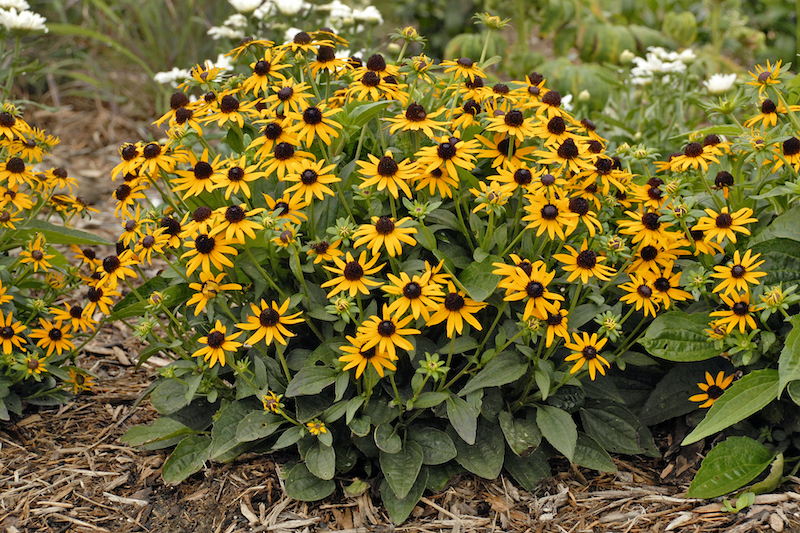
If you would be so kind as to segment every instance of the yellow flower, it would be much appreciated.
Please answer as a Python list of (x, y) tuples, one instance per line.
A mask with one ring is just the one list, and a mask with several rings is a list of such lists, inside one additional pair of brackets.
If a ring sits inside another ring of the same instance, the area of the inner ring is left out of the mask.
[(196, 351), (191, 355), (194, 357), (203, 357), (205, 361), (209, 361), (209, 367), (212, 368), (219, 362), (221, 366), (225, 366), (226, 352), (234, 351), (241, 347), (243, 343), (233, 341), (243, 333), (242, 331), (226, 336), (226, 328), (218, 319), (214, 327), (207, 336), (199, 338), (198, 342), (207, 346)]
[(416, 228), (402, 226), (411, 221), (410, 217), (405, 217), (398, 221), (388, 216), (380, 217), (372, 217), (372, 224), (364, 224), (353, 234), (353, 238), (357, 238), (353, 245), (355, 249), (365, 244), (370, 247), (373, 255), (379, 255), (381, 247), (385, 247), (390, 256), (394, 257), (402, 252), (402, 242), (412, 246), (416, 245), (416, 240), (409, 235), (417, 233)]
[(586, 332), (582, 332), (582, 337), (577, 333), (573, 333), (574, 343), (566, 342), (564, 346), (574, 352), (566, 357), (564, 361), (576, 361), (575, 365), (571, 368), (570, 373), (573, 374), (577, 372), (587, 363), (591, 381), (594, 381), (597, 372), (605, 376), (605, 370), (604, 365), (610, 368), (610, 363), (600, 355), (601, 350), (608, 340), (607, 338), (598, 339), (597, 332), (590, 335)]
[(704, 392), (691, 396), (688, 400), (696, 402), (704, 402), (698, 407), (703, 408), (711, 407), (716, 400), (721, 396), (726, 388), (733, 382), (734, 377), (733, 373), (725, 378), (725, 371), (720, 371), (715, 378), (708, 372), (705, 372), (705, 382), (698, 383), (698, 387)]

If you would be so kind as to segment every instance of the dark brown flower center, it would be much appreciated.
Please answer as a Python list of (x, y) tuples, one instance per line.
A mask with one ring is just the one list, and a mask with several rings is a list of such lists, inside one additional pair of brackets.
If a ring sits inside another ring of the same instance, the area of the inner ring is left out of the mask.
[(312, 40), (309, 34), (301, 31), (295, 35), (293, 41), (295, 44), (304, 45), (310, 44)]
[(544, 80), (544, 76), (541, 74), (537, 72), (532, 72), (528, 75), (527, 76), (528, 80), (531, 85), (537, 85), (541, 84)]
[(292, 230), (285, 230), (280, 233), (279, 237), (280, 239), (283, 243), (290, 243), (294, 235)]
[(522, 112), (518, 110), (511, 110), (504, 116), (504, 121), (507, 126), (514, 127), (518, 127), (522, 125), (524, 121), (524, 117)]
[(262, 132), (266, 138), (273, 141), (279, 138), (283, 132), (282, 126), (277, 122), (271, 122), (266, 124), (262, 130)]
[(766, 115), (776, 113), (777, 107), (773, 101), (769, 99), (765, 99), (761, 105), (761, 112)]
[(598, 141), (593, 139), (588, 142), (589, 152), (593, 154), (598, 154), (602, 152), (603, 150), (603, 144)]
[(362, 278), (364, 274), (363, 268), (358, 261), (349, 261), (345, 266), (343, 270), (343, 275), (346, 280), (351, 281), (356, 281)]
[(445, 308), (449, 311), (458, 311), (464, 307), (465, 303), (464, 298), (456, 292), (451, 292), (446, 295), (444, 302)]
[(792, 137), (783, 142), (783, 149), (784, 155), (789, 156), (794, 156), (800, 153), (800, 140), (795, 137)]
[(460, 67), (468, 69), (472, 67), (473, 66), (473, 62), (470, 58), (464, 57), (460, 57), (456, 62)]
[(570, 160), (575, 158), (579, 155), (579, 151), (573, 140), (571, 138), (567, 138), (561, 145), (558, 149), (557, 153), (559, 157), (566, 160)]
[(521, 168), (514, 171), (513, 178), (516, 183), (523, 186), (529, 185), (532, 181), (533, 177), (529, 169), (525, 168)]
[(265, 60), (261, 60), (255, 63), (254, 69), (254, 73), (258, 76), (266, 76), (270, 72), (271, 68), (271, 63)]
[(275, 158), (280, 161), (284, 161), (290, 159), (294, 156), (295, 148), (290, 144), (285, 142), (281, 142), (275, 146), (274, 153)]
[(14, 126), (16, 122), (16, 118), (10, 113), (6, 112), (2, 112), (0, 115), (0, 126), (7, 128), (10, 128)]
[(216, 101), (217, 97), (216, 93), (212, 92), (208, 92), (204, 94), (203, 98), (206, 103), (211, 103)]
[(554, 117), (548, 122), (547, 129), (551, 134), (555, 135), (559, 135), (563, 134), (566, 130), (566, 124), (563, 118), (559, 116)]
[(325, 254), (331, 245), (326, 241), (319, 241), (319, 242), (311, 244), (310, 247), (316, 254)]
[(69, 313), (72, 318), (77, 318), (75, 319), (81, 318), (81, 317), (83, 313), (83, 309), (81, 306), (75, 305), (70, 308), (70, 309)]
[(48, 336), (51, 340), (56, 341), (61, 340), (63, 336), (63, 332), (58, 328), (54, 327), (48, 331)]
[(650, 199), (655, 200), (659, 200), (663, 197), (663, 193), (659, 187), (651, 187), (647, 189), (647, 194)]
[(444, 142), (439, 144), (437, 148), (437, 154), (440, 159), (447, 160), (451, 159), (457, 155), (457, 150), (454, 143), (448, 142)]
[(315, 107), (308, 107), (303, 113), (303, 121), (307, 124), (311, 125), (315, 125), (321, 123), (323, 119), (323, 115), (319, 108)]
[(33, 250), (31, 253), (31, 257), (36, 261), (40, 261), (43, 259), (44, 255), (42, 251), (40, 250)]
[(408, 107), (406, 111), (405, 116), (409, 121), (414, 122), (421, 122), (425, 121), (427, 117), (427, 113), (422, 105), (415, 103), (411, 103)]
[(564, 316), (559, 313), (551, 314), (553, 313), (548, 312), (548, 316), (546, 320), (548, 326), (554, 326), (552, 327), (558, 326), (562, 324), (564, 320)]
[(316, 58), (317, 62), (324, 63), (331, 62), (335, 60), (335, 48), (328, 46), (320, 46), (319, 51)]
[(381, 336), (386, 337), (390, 337), (395, 334), (396, 330), (396, 326), (393, 321), (389, 320), (384, 320), (379, 323), (377, 327), (377, 331)]
[(652, 297), (652, 290), (649, 286), (642, 284), (644, 285), (639, 285), (637, 288), (637, 293), (641, 298), (648, 299)]
[(215, 330), (210, 332), (207, 338), (207, 344), (210, 348), (215, 349), (222, 347), (225, 341), (225, 335), (219, 331)]
[(300, 179), (303, 184), (308, 186), (312, 185), (317, 182), (318, 176), (317, 172), (312, 169), (306, 169), (300, 174)]
[(102, 262), (103, 269), (105, 272), (110, 274), (117, 270), (121, 266), (121, 262), (116, 255), (105, 257)]
[(136, 221), (134, 220), (127, 220), (125, 224), (125, 228), (126, 232), (132, 232), (137, 229), (138, 225)]
[(205, 254), (211, 254), (215, 247), (215, 239), (207, 235), (201, 234), (195, 240), (195, 246), (198, 253)]
[(709, 134), (704, 138), (703, 145), (706, 146), (714, 146), (720, 143), (721, 141), (720, 137), (718, 135), (714, 134)]
[(226, 95), (222, 97), (220, 104), (220, 112), (227, 114), (232, 113), (238, 110), (240, 105), (239, 101), (235, 97), (231, 95)]
[(182, 92), (176, 92), (171, 95), (170, 100), (170, 107), (172, 110), (176, 110), (189, 104), (190, 100), (186, 94)]
[(245, 171), (240, 167), (236, 166), (229, 169), (227, 173), (227, 178), (232, 182), (238, 182), (243, 180), (245, 175)]
[(591, 250), (584, 250), (579, 253), (576, 258), (576, 265), (583, 269), (591, 269), (595, 267), (597, 263), (597, 256), (595, 252)]
[(383, 56), (379, 54), (374, 54), (368, 58), (366, 65), (367, 69), (371, 71), (380, 72), (386, 70), (387, 66), (386, 62)]
[(419, 298), (422, 294), (422, 287), (416, 281), (411, 281), (404, 286), (402, 291), (404, 296), (409, 299), (415, 299)]
[(138, 152), (137, 147), (133, 144), (127, 143), (122, 146), (121, 151), (121, 155), (124, 161), (129, 161), (133, 159), (138, 156)]
[(225, 218), (229, 223), (234, 224), (241, 222), (245, 219), (246, 214), (244, 210), (240, 206), (236, 205), (232, 205), (227, 208), (225, 214)]
[(10, 339), (14, 337), (15, 335), (14, 329), (10, 326), (6, 326), (1, 329), (0, 330), (0, 336), (4, 339)]
[(184, 124), (193, 117), (194, 112), (190, 109), (185, 107), (180, 107), (182, 108), (177, 109), (175, 113), (175, 119), (177, 124)]
[(514, 266), (520, 268), (524, 271), (527, 276), (530, 276), (533, 271), (533, 266), (528, 260), (524, 260)]
[(546, 204), (541, 210), (541, 215), (544, 219), (549, 220), (553, 220), (558, 217), (559, 211), (557, 207), (551, 204)]
[(10, 173), (20, 174), (24, 172), (26, 167), (24, 162), (21, 158), (17, 157), (12, 157), (7, 161), (6, 168)]
[(666, 292), (671, 289), (671, 285), (668, 279), (664, 277), (660, 277), (655, 280), (653, 284), (654, 288), (660, 292)]
[(569, 208), (571, 212), (576, 213), (580, 216), (586, 215), (589, 211), (590, 206), (589, 202), (585, 199), (581, 197), (574, 197), (569, 200)]
[(476, 101), (471, 99), (466, 102), (463, 106), (464, 111), (474, 116), (481, 112), (481, 106)]
[(97, 303), (103, 296), (104, 292), (103, 292), (102, 288), (94, 288), (90, 287), (87, 292), (87, 298), (91, 302)]
[(731, 276), (734, 278), (741, 278), (746, 274), (746, 270), (742, 265), (739, 264), (735, 265), (731, 268)]
[(715, 180), (715, 186), (719, 188), (725, 187), (729, 187), (733, 185), (734, 181), (733, 175), (726, 171), (721, 171), (716, 175)]
[(389, 216), (381, 216), (375, 224), (376, 232), (382, 235), (388, 235), (392, 233), (395, 229), (395, 225)]
[(703, 147), (700, 143), (695, 142), (687, 144), (684, 150), (684, 156), (692, 158), (697, 158), (703, 154)]
[(585, 346), (581, 352), (584, 359), (588, 360), (592, 360), (596, 358), (598, 354), (597, 349), (593, 346)]
[(467, 79), (464, 83), (467, 88), (471, 90), (479, 89), (484, 87), (484, 83), (483, 78), (479, 76), (475, 76), (474, 80)]
[(544, 285), (537, 281), (530, 281), (525, 288), (527, 295), (531, 298), (539, 298), (544, 294), (545, 290)]
[(744, 316), (748, 315), (749, 311), (749, 305), (745, 302), (736, 302), (732, 307), (733, 313), (738, 316)]
[(0, 214), (0, 223), (6, 223), (10, 221), (11, 219), (11, 215), (7, 210), (3, 210)]
[(701, 230), (696, 230), (692, 229), (694, 230), (690, 230), (690, 234), (693, 240), (696, 241), (702, 241), (704, 237), (704, 232)]
[(143, 150), (143, 154), (146, 159), (151, 159), (155, 158), (159, 156), (161, 152), (161, 146), (157, 143), (148, 143)]
[(142, 239), (141, 243), (143, 247), (143, 248), (147, 249), (152, 248), (152, 247), (155, 243), (155, 237), (151, 235), (147, 235)]
[(364, 86), (369, 87), (375, 87), (379, 84), (381, 80), (379, 75), (372, 71), (368, 71), (361, 77), (361, 82)]
[(658, 249), (651, 245), (649, 245), (642, 248), (640, 252), (640, 256), (646, 261), (653, 261), (657, 257), (658, 253)]
[(595, 164), (595, 170), (598, 175), (606, 175), (610, 173), (613, 169), (613, 160), (604, 157), (598, 160)]
[(283, 215), (289, 212), (289, 206), (286, 202), (280, 201), (276, 203), (273, 211), (277, 213), (279, 215)]
[(660, 227), (659, 216), (657, 213), (648, 212), (643, 215), (641, 220), (644, 227), (649, 230), (653, 231), (657, 231)]
[(166, 229), (166, 233), (171, 236), (177, 236), (181, 231), (181, 225), (179, 221), (169, 216), (164, 216), (161, 220), (161, 227)]
[(716, 218), (715, 223), (717, 227), (721, 229), (725, 229), (729, 227), (733, 224), (733, 219), (730, 214), (726, 213), (720, 213)]
[(580, 121), (581, 125), (587, 130), (590, 131), (595, 131), (596, 127), (595, 123), (591, 120), (587, 118), (585, 118)]
[(710, 385), (706, 393), (710, 399), (716, 399), (720, 397), (723, 393), (724, 392), (722, 388), (721, 388), (716, 385)]
[(509, 94), (510, 90), (508, 86), (508, 85), (501, 83), (497, 83), (492, 87), (492, 91), (496, 94), (502, 95), (506, 95)]
[(543, 185), (548, 187), (554, 185), (556, 181), (556, 177), (550, 173), (542, 175), (540, 179), (542, 184)]
[(379, 161), (377, 165), (377, 171), (379, 175), (384, 176), (393, 176), (398, 172), (399, 166), (393, 158), (388, 156), (383, 156)]
[(275, 309), (271, 308), (263, 309), (259, 316), (259, 321), (262, 327), (268, 328), (276, 326), (280, 320), (280, 315)]
[(207, 206), (200, 206), (193, 212), (192, 217), (194, 222), (202, 222), (208, 219), (212, 215), (213, 211)]
[(560, 107), (562, 102), (561, 96), (559, 92), (553, 90), (549, 90), (542, 98), (542, 102), (552, 107)]

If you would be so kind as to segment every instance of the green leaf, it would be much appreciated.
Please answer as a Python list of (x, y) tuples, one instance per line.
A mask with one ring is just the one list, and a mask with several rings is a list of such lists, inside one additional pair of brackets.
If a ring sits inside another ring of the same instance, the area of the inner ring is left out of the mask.
[(184, 439), (180, 442), (167, 460), (165, 461), (162, 472), (162, 477), (166, 484), (178, 484), (192, 474), (200, 470), (205, 462), (208, 458), (210, 449), (212, 442), (212, 438), (201, 435), (194, 435)]
[(283, 449), (296, 443), (306, 435), (306, 429), (302, 426), (292, 426), (282, 433), (275, 443), (272, 447), (273, 450)]
[(293, 378), (286, 389), (285, 397), (292, 397), (306, 395), (313, 395), (318, 394), (324, 389), (335, 382), (338, 374), (335, 370), (322, 366), (312, 366), (301, 369)]
[(755, 244), (751, 249), (753, 254), (761, 254), (760, 259), (764, 259), (764, 264), (758, 269), (768, 274), (760, 282), (765, 286), (782, 283), (786, 286), (800, 282), (800, 242), (789, 238), (778, 238)]
[(175, 379), (164, 379), (154, 388), (150, 395), (150, 401), (153, 407), (162, 415), (169, 415), (179, 410), (190, 403), (186, 398), (187, 385)]
[(687, 314), (681, 311), (673, 311), (658, 316), (649, 326), (640, 342), (651, 355), (671, 361), (680, 362), (699, 361), (709, 359), (719, 355), (719, 350), (715, 348), (713, 343), (708, 341), (708, 337), (705, 331), (711, 318), (706, 314)]
[(694, 498), (714, 498), (736, 490), (745, 485), (758, 476), (772, 461), (773, 455), (766, 447), (755, 440), (748, 437), (730, 437), (718, 444), (708, 453), (690, 486), (687, 497)]
[(29, 219), (24, 227), (18, 230), (17, 237), (24, 240), (26, 236), (32, 236), (36, 233), (41, 233), (48, 244), (83, 245), (92, 245), (113, 246), (113, 243), (105, 239), (94, 234), (71, 228), (57, 225), (50, 222), (38, 219)]
[(398, 498), (386, 480), (384, 479), (380, 486), (380, 491), (383, 503), (392, 521), (397, 525), (399, 525), (406, 520), (420, 499), (426, 487), (429, 476), (427, 468), (422, 468), (414, 484), (406, 496), (402, 499)]
[(354, 417), (351, 421), (347, 423), (348, 426), (354, 434), (360, 437), (364, 437), (369, 434), (371, 426), (370, 419), (368, 416), (362, 416), (358, 417)]
[[(477, 430), (477, 437), (473, 445), (469, 445), (462, 440), (451, 436), (457, 451), (456, 461), (467, 470), (481, 477), (488, 479), (495, 479), (503, 468), (504, 451), (505, 447), (502, 433), (497, 425), (488, 422), (484, 419), (480, 419)], [(449, 427), (448, 434), (453, 430)]]
[(421, 446), (415, 442), (407, 440), (401, 450), (397, 453), (390, 454), (383, 451), (380, 452), (380, 460), (381, 470), (385, 477), (387, 482), (398, 499), (403, 499), (409, 494), (415, 483), (423, 463), (423, 452)]
[(525, 457), (521, 457), (506, 449), (504, 467), (521, 486), (528, 491), (533, 493), (536, 489), (538, 484), (541, 480), (551, 476), (551, 470), (543, 451), (543, 447), (539, 447), (536, 451)]
[(792, 325), (792, 330), (787, 336), (784, 346), (780, 354), (778, 364), (779, 382), (778, 395), (780, 395), (788, 383), (793, 381), (800, 380), (800, 315), (795, 315), (789, 320)]
[(591, 303), (577, 306), (569, 316), (569, 322), (570, 328), (579, 328), (607, 310), (611, 309), (611, 306), (605, 305), (599, 305)]
[(616, 468), (608, 452), (596, 441), (584, 433), (579, 432), (575, 452), (575, 463), (581, 466), (599, 471), (612, 473), (616, 472)]
[(317, 477), (324, 480), (328, 480), (333, 479), (335, 473), (336, 455), (333, 447), (317, 441), (306, 451), (305, 459), (307, 468), (310, 472)]
[(498, 416), (499, 423), (508, 444), (513, 453), (520, 456), (528, 456), (540, 445), (542, 434), (535, 421), (526, 419), (515, 419), (512, 414), (506, 411), (501, 411)]
[(241, 443), (236, 438), (238, 425), (253, 409), (253, 404), (246, 401), (234, 401), (225, 406), (220, 410), (219, 415), (213, 425), (211, 434), (212, 440), (212, 444), (209, 454), (209, 458), (214, 459), (219, 458)]
[(640, 424), (637, 418), (621, 405), (613, 404), (606, 404), (601, 407), (597, 404), (593, 404), (597, 406), (581, 409), (580, 414), (584, 429), (588, 435), (598, 442), (606, 450), (616, 453), (634, 455), (642, 452), (638, 442), (638, 429)]
[(491, 263), (498, 262), (502, 262), (502, 258), (492, 255), (487, 257), (482, 262), (473, 262), (462, 271), (458, 278), (469, 296), (474, 300), (478, 302), (483, 302), (487, 297), (493, 293), (501, 278), (491, 272), (495, 269)]
[(348, 119), (355, 125), (361, 127), (365, 126), (372, 118), (378, 115), (378, 113), (393, 103), (390, 101), (383, 101), (379, 102), (374, 102), (358, 105), (353, 110), (348, 113)]
[(796, 405), (800, 406), (800, 381), (794, 381), (789, 383), (787, 390), (791, 399)]
[(286, 495), (290, 498), (302, 501), (318, 501), (330, 495), (335, 490), (336, 486), (335, 482), (331, 480), (324, 480), (312, 474), (305, 463), (299, 463), (286, 474), (285, 487)]
[(436, 250), (437, 246), (437, 242), (435, 236), (431, 230), (426, 226), (421, 224), (418, 228), (418, 241), (422, 246), (428, 250), (432, 251)]
[(714, 434), (742, 420), (759, 411), (778, 397), (779, 387), (779, 374), (777, 370), (765, 369), (751, 372), (732, 385), (716, 400), (702, 421), (682, 442), (683, 446), (696, 442), (703, 438)]
[(572, 462), (577, 441), (577, 428), (570, 414), (556, 407), (544, 405), (537, 408), (536, 422), (544, 437), (555, 448)]
[(131, 428), (120, 438), (120, 441), (130, 446), (139, 446), (160, 441), (168, 441), (195, 433), (196, 432), (177, 421), (167, 417), (157, 418), (150, 426), (142, 425), (138, 425)]
[(464, 442), (470, 445), (475, 443), (477, 427), (477, 419), (478, 415), (466, 401), (450, 393), (446, 401), (447, 416), (452, 426)]
[(444, 432), (434, 428), (428, 427), (414, 427), (409, 429), (407, 438), (420, 445), (423, 452), (423, 464), (430, 465), (437, 465), (445, 463), (456, 457), (457, 451), (452, 439)]
[(414, 409), (424, 409), (434, 407), (440, 404), (448, 398), (448, 394), (444, 392), (425, 392), (420, 395), (414, 403)]
[(528, 361), (524, 360), (514, 353), (504, 352), (490, 360), (486, 366), (471, 379), (457, 395), (464, 396), (478, 390), (489, 387), (500, 386), (515, 381), (524, 375), (528, 369)]
[(143, 316), (149, 304), (146, 301), (151, 294), (156, 291), (160, 291), (162, 295), (162, 302), (165, 307), (172, 308), (181, 304), (188, 300), (194, 292), (189, 288), (188, 284), (184, 283), (179, 285), (169, 286), (169, 281), (161, 276), (149, 280), (143, 285), (137, 288), (137, 291), (144, 301), (140, 301), (133, 292), (129, 293), (112, 308), (112, 313), (108, 320), (118, 320), (138, 316)]
[(375, 429), (374, 436), (375, 443), (378, 448), (383, 451), (390, 454), (398, 453), (402, 447), (402, 440), (392, 425), (388, 423), (378, 425)]
[(236, 428), (236, 440), (240, 442), (248, 442), (268, 437), (274, 433), (285, 420), (281, 417), (266, 411), (254, 411), (245, 416), (238, 424)]
[(769, 225), (762, 231), (750, 239), (750, 246), (777, 238), (783, 239), (800, 240), (800, 236), (798, 236), (797, 228), (800, 221), (800, 206), (796, 206), (771, 221)]

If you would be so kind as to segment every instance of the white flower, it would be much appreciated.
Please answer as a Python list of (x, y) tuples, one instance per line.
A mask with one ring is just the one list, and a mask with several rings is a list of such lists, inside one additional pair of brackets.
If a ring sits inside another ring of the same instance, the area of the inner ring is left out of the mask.
[(383, 19), (381, 14), (379, 10), (375, 7), (370, 5), (363, 10), (353, 10), (353, 18), (356, 20), (369, 22), (379, 24), (383, 24)]
[(627, 64), (629, 63), (636, 57), (634, 53), (627, 49), (623, 50), (619, 57), (620, 62), (623, 64)]
[(226, 26), (215, 26), (210, 28), (206, 33), (215, 40), (219, 40), (224, 38), (229, 39), (240, 39), (244, 37), (244, 32), (240, 30), (233, 29)]
[(16, 8), (12, 7), (9, 9), (0, 9), (0, 24), (11, 30), (19, 30), (42, 31), (46, 33), (49, 31), (45, 24), (46, 18), (34, 12), (25, 10), (18, 12)]
[(304, 6), (304, 2), (301, 0), (273, 0), (277, 9), (282, 15), (287, 16), (291, 16), (295, 15), (301, 11)]
[(262, 5), (262, 0), (228, 0), (237, 12), (242, 13), (248, 13), (253, 11), (257, 8)]
[(232, 28), (243, 28), (247, 26), (247, 18), (243, 14), (237, 13), (229, 17), (224, 21), (223, 25)]
[(564, 109), (568, 112), (572, 112), (573, 110), (572, 99), (573, 101), (573, 95), (571, 94), (567, 94), (561, 98), (561, 104)]
[(224, 54), (219, 54), (216, 61), (214, 63), (214, 67), (220, 68), (224, 70), (229, 71), (233, 69), (233, 64), (232, 59)]
[(703, 84), (706, 88), (709, 94), (716, 95), (720, 95), (726, 93), (734, 84), (737, 78), (737, 74), (713, 74), (708, 81), (704, 81)]
[(157, 83), (164, 84), (170, 84), (174, 87), (177, 86), (178, 82), (182, 82), (191, 77), (191, 71), (186, 69), (180, 69), (175, 66), (172, 70), (159, 72), (154, 75), (154, 79)]
[(290, 27), (285, 31), (284, 36), (284, 44), (290, 43), (294, 41), (294, 37), (299, 33), (303, 31), (303, 30), (294, 27)]
[(5, 9), (14, 8), (20, 11), (28, 10), (30, 6), (26, 0), (0, 0), (0, 8)]
[(677, 55), (677, 59), (687, 64), (691, 63), (696, 58), (696, 54), (694, 53), (692, 49), (688, 48), (681, 52)]

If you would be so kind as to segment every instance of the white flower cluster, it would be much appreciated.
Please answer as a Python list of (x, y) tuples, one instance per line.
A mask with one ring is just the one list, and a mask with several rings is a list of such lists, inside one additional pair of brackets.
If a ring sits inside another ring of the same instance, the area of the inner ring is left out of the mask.
[(656, 76), (661, 76), (664, 83), (670, 81), (669, 74), (673, 74), (686, 72), (687, 64), (691, 62), (697, 57), (691, 49), (686, 49), (681, 52), (670, 52), (661, 47), (648, 47), (648, 51), (645, 58), (635, 57), (631, 60), (635, 66), (631, 68), (631, 77), (630, 82), (635, 85), (645, 85), (651, 83)]
[[(176, 67), (171, 70), (159, 72), (154, 75), (154, 81), (161, 84), (168, 84), (174, 87), (192, 77), (192, 72), (188, 69), (181, 69)], [(233, 67), (231, 58), (223, 54), (219, 54), (216, 61), (208, 60), (202, 63), (203, 68), (207, 70), (214, 68), (219, 68), (226, 72), (231, 71)], [(221, 75), (214, 79), (214, 81), (219, 81)]]
[(710, 76), (709, 80), (703, 82), (703, 84), (706, 88), (709, 94), (714, 95), (720, 95), (725, 93), (732, 88), (736, 81), (737, 77), (736, 73), (730, 74), (714, 74)]
[(29, 4), (24, 0), (0, 0), (0, 25), (9, 30), (26, 31), (42, 31), (46, 33), (49, 31), (45, 24), (46, 18), (35, 12), (28, 10)]

